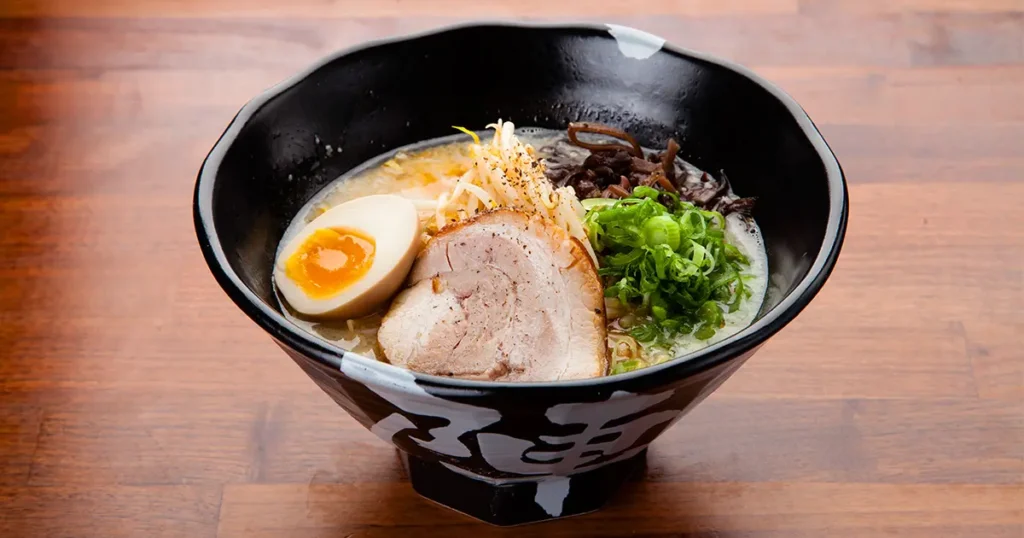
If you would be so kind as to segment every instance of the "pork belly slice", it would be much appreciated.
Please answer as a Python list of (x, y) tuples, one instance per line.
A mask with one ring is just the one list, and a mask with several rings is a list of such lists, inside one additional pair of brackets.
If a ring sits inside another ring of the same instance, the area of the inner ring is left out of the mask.
[(606, 322), (602, 288), (597, 272), (583, 245), (559, 227), (520, 211), (499, 209), (447, 227), (430, 240), (413, 265), (409, 278), (410, 286), (395, 298), (379, 329), (378, 340), (390, 363), (428, 374), (500, 381), (552, 381), (588, 378), (605, 375), (607, 368)]

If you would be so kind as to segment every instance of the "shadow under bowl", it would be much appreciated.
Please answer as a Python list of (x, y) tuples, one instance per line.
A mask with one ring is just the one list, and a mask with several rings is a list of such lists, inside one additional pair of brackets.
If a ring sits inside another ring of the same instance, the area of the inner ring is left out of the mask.
[[(194, 217), (199, 243), (211, 270), (230, 298), (286, 351), (314, 382), (363, 425), (400, 450), (416, 492), (447, 506), (496, 525), (512, 525), (583, 513), (600, 508), (642, 459), (650, 442), (723, 383), (756, 349), (800, 312), (822, 286), (837, 261), (847, 222), (847, 193), (840, 166), (810, 119), (790, 97), (744, 68), (705, 55), (672, 47), (653, 35), (619, 26), (478, 24), (372, 43), (333, 55), (308, 70), (258, 96), (242, 108), (205, 160), (195, 190)], [(746, 330), (696, 353), (629, 374), (570, 382), (500, 383), (461, 380), (418, 374), (349, 353), (304, 331), (283, 318), (271, 281), (276, 246), (293, 217), (311, 197), (344, 172), (395, 147), (450, 134), (454, 125), (481, 127), (501, 117), (519, 125), (563, 129), (571, 121), (594, 121), (626, 129), (647, 147), (663, 147), (670, 136), (681, 143), (681, 157), (707, 171), (725, 170), (739, 196), (757, 196), (755, 215), (766, 243), (770, 273), (768, 295), (755, 321)]]

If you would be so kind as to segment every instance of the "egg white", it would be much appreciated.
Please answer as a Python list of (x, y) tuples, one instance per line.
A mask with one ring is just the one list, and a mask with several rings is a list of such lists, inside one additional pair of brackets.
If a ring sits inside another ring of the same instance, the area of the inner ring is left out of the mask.
[[(354, 319), (371, 313), (392, 297), (403, 283), (420, 248), (420, 227), (416, 207), (409, 199), (394, 195), (373, 195), (355, 199), (333, 207), (307, 224), (278, 251), (274, 272), (275, 285), (289, 306), (302, 316), (316, 318)], [(353, 229), (373, 238), (375, 243), (375, 255), (369, 270), (358, 280), (334, 295), (324, 298), (316, 298), (308, 296), (299, 285), (288, 276), (285, 269), (287, 261), (316, 230), (339, 227)]]

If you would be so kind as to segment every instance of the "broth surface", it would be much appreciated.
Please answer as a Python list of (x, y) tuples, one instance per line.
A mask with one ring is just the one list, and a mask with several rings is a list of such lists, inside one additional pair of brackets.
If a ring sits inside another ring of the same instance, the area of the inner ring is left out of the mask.
[[(413, 200), (420, 212), (421, 224), (433, 217), (436, 198), (449, 187), (442, 178), (457, 178), (474, 165), (469, 153), (466, 135), (456, 134), (403, 147), (375, 158), (334, 180), (309, 201), (296, 215), (280, 243), (284, 245), (308, 223), (328, 209), (350, 200), (376, 194), (396, 194)], [(643, 345), (623, 336), (628, 328), (629, 317), (610, 319), (613, 308), (609, 308), (609, 362), (639, 358), (646, 367), (694, 352), (729, 337), (749, 325), (760, 310), (767, 286), (767, 257), (761, 233), (754, 220), (731, 214), (726, 217), (726, 238), (749, 259), (749, 267), (744, 273), (744, 283), (751, 291), (750, 298), (743, 301), (735, 312), (723, 312), (725, 324), (708, 340), (697, 339), (692, 333), (675, 337), (670, 348)], [(387, 361), (377, 341), (377, 332), (385, 310), (360, 319), (340, 321), (309, 321), (298, 317), (278, 295), (282, 310), (289, 320), (308, 332), (361, 355)], [(526, 127), (515, 129), (519, 138), (536, 149), (538, 158), (544, 160), (557, 150), (559, 155), (581, 162), (591, 153), (569, 143), (564, 131)], [(698, 181), (702, 171), (677, 158), (676, 165), (691, 181)]]

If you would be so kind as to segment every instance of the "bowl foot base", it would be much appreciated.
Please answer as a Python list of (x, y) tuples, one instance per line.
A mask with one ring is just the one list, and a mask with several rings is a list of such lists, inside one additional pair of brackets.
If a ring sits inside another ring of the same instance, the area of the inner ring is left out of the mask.
[(599, 509), (611, 498), (628, 478), (644, 467), (646, 456), (646, 449), (631, 458), (567, 477), (547, 477), (536, 479), (527, 478), (499, 483), (482, 480), (452, 470), (438, 462), (429, 462), (399, 451), (415, 492), (439, 504), (490, 524), (501, 526), (512, 526), (583, 514)]

